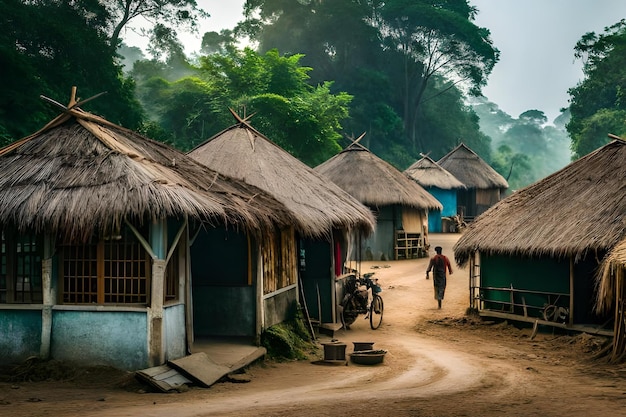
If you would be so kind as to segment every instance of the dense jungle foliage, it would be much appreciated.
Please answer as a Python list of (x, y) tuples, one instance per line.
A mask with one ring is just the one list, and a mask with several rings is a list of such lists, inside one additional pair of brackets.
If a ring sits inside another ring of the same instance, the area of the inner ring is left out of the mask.
[[(84, 109), (186, 151), (234, 123), (229, 107), (251, 120), (253, 127), (312, 167), (335, 155), (353, 139), (366, 132), (361, 144), (402, 170), (426, 153), (436, 160), (463, 141), (510, 181), (511, 189), (522, 188), (609, 141), (606, 133), (626, 134), (625, 67), (626, 24), (622, 20), (601, 34), (583, 34), (572, 55), (584, 61), (585, 79), (569, 90), (571, 104), (557, 120), (549, 121), (540, 109), (531, 109), (513, 118), (480, 94), (500, 56), (487, 30), (473, 23), (478, 11), (466, 0), (360, 0), (322, 1), (246, 0), (245, 19), (232, 29), (205, 33), (197, 55), (187, 56), (177, 34), (197, 28), (198, 19), (212, 13), (201, 9), (195, 0), (32, 0), (0, 0), (3, 12), (0, 16), (0, 69), (5, 85), (0, 101), (0, 142), (2, 146), (38, 130), (61, 110), (39, 95), (66, 104), (72, 86), (77, 86), (81, 99), (106, 91), (104, 95), (86, 104)], [(125, 28), (141, 16), (152, 24), (145, 31), (150, 56), (124, 44)]]

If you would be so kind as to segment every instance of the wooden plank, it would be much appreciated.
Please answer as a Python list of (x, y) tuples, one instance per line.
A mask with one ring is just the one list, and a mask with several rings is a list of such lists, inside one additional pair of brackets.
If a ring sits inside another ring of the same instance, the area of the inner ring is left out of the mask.
[(183, 372), (187, 375), (195, 380), (200, 384), (206, 387), (210, 386), (232, 371), (230, 367), (218, 364), (212, 360), (203, 352), (199, 352), (179, 359), (173, 360), (168, 362), (169, 365)]
[(136, 371), (136, 375), (141, 379), (163, 392), (178, 390), (184, 385), (193, 383), (187, 378), (176, 370), (166, 365), (162, 365), (160, 366), (154, 367), (142, 370)]

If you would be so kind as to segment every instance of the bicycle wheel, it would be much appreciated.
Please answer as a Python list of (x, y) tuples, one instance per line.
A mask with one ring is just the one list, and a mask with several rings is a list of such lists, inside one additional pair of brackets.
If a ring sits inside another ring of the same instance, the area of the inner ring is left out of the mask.
[(341, 317), (342, 323), (345, 329), (349, 329), (351, 324), (355, 321), (358, 315), (358, 312), (354, 304), (354, 300), (352, 296), (347, 296), (342, 304), (342, 310)]
[(384, 306), (383, 300), (381, 296), (375, 295), (371, 303), (370, 308), (369, 315), (370, 321), (370, 325), (373, 330), (377, 329), (382, 323)]

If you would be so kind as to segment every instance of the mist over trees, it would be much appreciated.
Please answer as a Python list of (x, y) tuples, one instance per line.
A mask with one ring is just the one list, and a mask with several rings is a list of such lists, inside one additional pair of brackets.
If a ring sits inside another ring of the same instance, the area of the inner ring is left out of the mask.
[[(576, 58), (584, 59), (586, 79), (569, 90), (572, 105), (556, 120), (548, 121), (541, 110), (530, 109), (514, 118), (479, 94), (500, 55), (492, 43), (489, 31), (473, 24), (477, 11), (465, 0), (434, 1), (430, 0), (365, 0), (321, 1), (247, 0), (244, 19), (236, 28), (204, 33), (199, 56), (187, 57), (178, 36), (179, 31), (196, 29), (198, 17), (207, 15), (194, 0), (171, 1), (120, 0), (113, 2), (98, 0), (42, 0), (36, 1), (0, 0), (4, 10), (0, 18), (4, 30), (0, 35), (0, 72), (8, 82), (0, 99), (0, 141), (3, 145), (35, 131), (60, 111), (38, 98), (42, 94), (63, 103), (75, 84), (82, 99), (106, 91), (84, 109), (186, 151), (234, 123), (229, 107), (251, 120), (253, 127), (312, 167), (328, 159), (362, 133), (367, 133), (361, 143), (402, 171), (424, 153), (437, 160), (463, 141), (508, 180), (513, 191), (541, 178), (607, 142), (606, 133), (626, 133), (623, 89), (625, 81), (624, 20), (600, 34), (585, 34), (574, 50)], [(123, 43), (123, 28), (140, 15), (154, 23), (146, 29), (149, 56)], [(251, 38), (251, 47), (241, 48), (237, 41)]]

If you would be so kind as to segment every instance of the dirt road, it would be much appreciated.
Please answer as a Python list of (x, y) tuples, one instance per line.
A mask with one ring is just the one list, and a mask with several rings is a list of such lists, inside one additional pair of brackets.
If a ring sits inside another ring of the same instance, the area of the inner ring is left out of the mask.
[[(335, 337), (348, 345), (347, 354), (352, 351), (352, 342), (374, 342), (374, 348), (388, 350), (383, 364), (368, 367), (351, 363), (346, 366), (316, 365), (313, 360), (276, 363), (267, 361), (247, 369), (248, 383), (218, 383), (208, 389), (194, 388), (178, 394), (138, 393), (134, 382), (121, 387), (119, 377), (85, 376), (82, 380), (57, 383), (0, 384), (0, 414), (17, 416), (178, 416), (444, 416), (626, 416), (626, 366), (606, 365), (603, 360), (592, 360), (593, 353), (600, 348), (604, 339), (587, 335), (564, 335), (545, 331), (531, 341), (531, 329), (519, 329), (509, 324), (484, 321), (464, 314), (469, 304), (467, 273), (453, 264), (454, 272), (449, 278), (443, 308), (439, 310), (433, 296), (432, 280), (425, 280), (426, 259), (362, 263), (361, 272), (374, 271), (382, 284), (385, 304), (383, 325), (373, 332), (362, 316), (347, 330), (339, 331)], [(431, 244), (443, 246), (445, 254), (452, 258), (452, 247), (458, 236), (453, 234), (431, 235)]]

